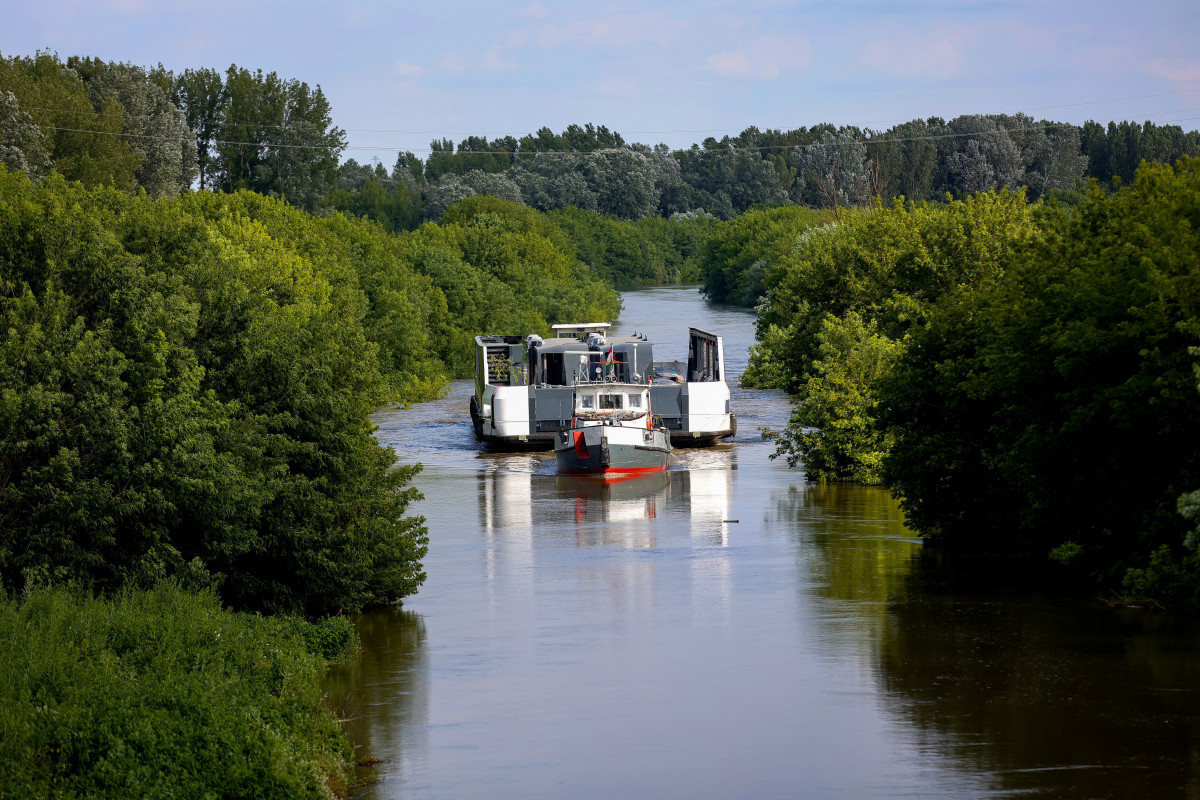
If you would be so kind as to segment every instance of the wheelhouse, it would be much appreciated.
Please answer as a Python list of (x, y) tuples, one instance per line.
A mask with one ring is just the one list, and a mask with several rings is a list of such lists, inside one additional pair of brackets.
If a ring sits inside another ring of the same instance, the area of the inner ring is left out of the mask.
[(575, 386), (574, 415), (578, 421), (624, 421), (637, 419), (650, 413), (650, 390), (648, 385), (610, 384), (582, 385)]

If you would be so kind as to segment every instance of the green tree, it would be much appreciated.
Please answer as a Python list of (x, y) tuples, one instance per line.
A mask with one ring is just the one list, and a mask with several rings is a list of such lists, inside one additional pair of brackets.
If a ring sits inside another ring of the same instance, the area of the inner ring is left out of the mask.
[(16, 96), (10, 91), (1, 91), (0, 96), (0, 161), (11, 171), (23, 172), (35, 180), (41, 178), (49, 168), (51, 162), (47, 146), (47, 136), (30, 114), (21, 110)]
[(828, 221), (825, 213), (799, 207), (779, 207), (770, 209), (752, 209), (731, 220), (715, 225), (705, 244), (700, 263), (705, 293), (714, 302), (750, 306), (756, 305), (767, 291), (763, 282), (767, 270), (781, 258), (791, 253), (803, 232)]
[(128, 137), (122, 136), (124, 115), (120, 104), (114, 98), (105, 98), (94, 108), (86, 85), (77, 72), (63, 64), (55, 54), (39, 52), (35, 57), (0, 57), (0, 91), (12, 92), (19, 104), (46, 136), (46, 145), (53, 168), (70, 180), (77, 180), (90, 187), (107, 184), (128, 190), (136, 186), (135, 172), (140, 161), (131, 149)]
[(222, 76), (217, 70), (209, 68), (186, 69), (172, 80), (172, 100), (182, 111), (196, 141), (199, 184), (201, 190), (212, 188), (210, 172), (213, 158), (213, 145), (220, 129), (228, 98)]
[(345, 146), (345, 133), (331, 123), (331, 108), (320, 87), (312, 89), (304, 82), (282, 79), (274, 72), (264, 75), (261, 70), (254, 72), (232, 65), (226, 73), (225, 86), (227, 100), (219, 133), (216, 185), (226, 191), (249, 189), (265, 195), (282, 198), (304, 210), (313, 211), (336, 186), (338, 158)]
[(344, 220), (321, 221), (257, 195), (189, 194), (171, 202), (69, 184), (53, 176), (37, 187), (19, 176), (0, 173), (0, 285), (4, 335), (0, 365), (0, 517), (0, 583), (11, 589), (39, 580), (73, 580), (104, 590), (175, 576), (194, 584), (218, 584), (226, 601), (239, 607), (318, 614), (395, 602), (419, 587), (426, 535), (420, 521), (402, 514), (416, 493), (404, 487), (414, 470), (393, 468), (394, 456), (372, 439), (369, 414), (390, 392), (366, 325), (368, 299), (331, 226), (353, 224)]
[(1200, 174), (1196, 160), (1183, 159), (1173, 167), (1143, 166), (1133, 186), (1109, 196), (1096, 187), (1075, 214), (1059, 210), (1046, 216), (1042, 234), (1020, 249), (1004, 281), (941, 303), (925, 329), (916, 332), (893, 374), (882, 383), (881, 419), (897, 437), (884, 471), (903, 499), (911, 526), (950, 545), (1055, 554), (1082, 565), (1111, 589), (1134, 570), (1164, 571), (1168, 562), (1183, 557), (1187, 523), (1177, 512), (1178, 497), (1200, 483), (1200, 423), (1195, 413), (1192, 347), (1200, 337), (1200, 268), (1196, 235)]
[(833, 209), (835, 217), (839, 215), (839, 209), (849, 206), (866, 206), (870, 201), (870, 177), (865, 146), (852, 132), (844, 130), (836, 134), (827, 131), (819, 141), (796, 149), (793, 154), (797, 163), (797, 183), (802, 196), (812, 204)]
[(878, 386), (913, 333), (927, 324), (932, 308), (945, 297), (972, 292), (1003, 274), (1019, 248), (1036, 234), (1032, 213), (1021, 193), (984, 193), (944, 205), (910, 204), (844, 214), (842, 222), (804, 231), (792, 252), (778, 260), (766, 273), (768, 293), (760, 309), (758, 338), (742, 385), (782, 387), (795, 394), (801, 405), (780, 439), (782, 452), (803, 456), (814, 478), (878, 481), (878, 466), (892, 438), (875, 420)]
[(126, 63), (104, 62), (99, 59), (71, 57), (67, 65), (81, 76), (87, 85), (94, 107), (99, 111), (117, 106), (124, 119), (122, 130), (138, 163), (135, 175), (137, 185), (156, 197), (173, 196), (189, 188), (197, 173), (197, 150), (194, 136), (182, 111), (174, 105), (166, 92), (140, 67)]
[(901, 344), (880, 335), (855, 312), (851, 311), (841, 317), (826, 317), (818, 336), (818, 353), (807, 379), (796, 396), (796, 405), (786, 430), (775, 435), (778, 447), (772, 458), (785, 455), (790, 467), (802, 465), (809, 481), (849, 481), (864, 484), (880, 484), (883, 459), (891, 447), (892, 435), (876, 423), (876, 382), (888, 373), (902, 348)]

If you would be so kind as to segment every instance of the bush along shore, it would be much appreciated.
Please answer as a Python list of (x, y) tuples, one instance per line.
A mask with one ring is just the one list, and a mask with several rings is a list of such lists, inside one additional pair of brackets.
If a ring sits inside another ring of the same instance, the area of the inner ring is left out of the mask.
[(1173, 165), (1143, 164), (1133, 184), (1105, 192), (1096, 185), (1079, 205), (1028, 204), (1020, 192), (987, 192), (937, 205), (902, 203), (843, 213), (838, 222), (805, 229), (761, 269), (764, 291), (756, 345), (743, 383), (788, 389), (798, 402), (788, 427), (776, 433), (779, 454), (804, 467), (808, 479), (886, 484), (900, 497), (909, 525), (943, 547), (1048, 558), (1066, 565), (1117, 599), (1200, 613), (1200, 395), (1196, 386), (1200, 351), (1200, 160), (1185, 157)]
[(72, 587), (40, 588), (0, 598), (0, 716), (0, 795), (5, 797), (254, 798), (328, 798), (346, 793), (352, 753), (335, 716), (324, 704), (319, 682), (329, 661), (350, 656), (359, 646), (352, 624), (341, 616), (313, 624), (297, 618), (236, 613), (223, 609), (214, 591), (190, 592), (166, 582), (151, 590), (121, 590), (106, 600)]

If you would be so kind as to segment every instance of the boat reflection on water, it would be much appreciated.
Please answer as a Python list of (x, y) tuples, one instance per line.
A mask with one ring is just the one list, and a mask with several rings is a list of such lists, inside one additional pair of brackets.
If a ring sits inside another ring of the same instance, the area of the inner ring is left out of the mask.
[(619, 545), (631, 548), (656, 546), (655, 526), (644, 524), (666, 510), (671, 494), (671, 482), (667, 471), (617, 481), (585, 477), (557, 476), (554, 487), (557, 503), (551, 504), (569, 512), (578, 546)]
[(692, 469), (679, 468), (615, 481), (595, 477), (555, 475), (551, 463), (530, 471), (525, 463), (514, 463), (511, 471), (501, 460), (492, 471), (480, 472), (478, 497), (480, 526), (486, 537), (500, 536), (510, 542), (518, 541), (531, 548), (562, 540), (568, 533), (579, 547), (614, 545), (627, 548), (652, 548), (662, 545), (663, 536), (724, 547), (728, 545), (735, 459), (733, 448), (719, 448), (724, 452), (704, 451), (703, 460)]

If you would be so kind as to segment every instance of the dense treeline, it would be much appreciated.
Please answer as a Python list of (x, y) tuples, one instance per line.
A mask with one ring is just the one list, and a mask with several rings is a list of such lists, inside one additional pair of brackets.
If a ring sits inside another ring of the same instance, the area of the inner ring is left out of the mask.
[(225, 611), (212, 593), (194, 594), (165, 584), (148, 592), (124, 591), (107, 601), (62, 588), (38, 588), (17, 596), (0, 596), (0, 736), (0, 793), (7, 797), (188, 797), (327, 798), (346, 792), (353, 751), (322, 695), (321, 678), (329, 660), (344, 658), (357, 648), (357, 635), (345, 617), (317, 623)]
[(0, 173), (0, 306), (5, 332), (0, 359), (0, 519), (0, 583), (15, 590), (32, 583), (77, 581), (103, 590), (175, 576), (191, 585), (220, 585), (223, 599), (239, 607), (320, 614), (394, 601), (418, 588), (426, 537), (420, 521), (402, 516), (414, 492), (403, 489), (412, 469), (391, 470), (393, 457), (373, 440), (368, 415), (388, 394), (377, 351), (363, 324), (366, 305), (349, 257), (338, 252), (334, 228), (257, 195), (189, 194), (172, 202), (68, 183), (53, 175), (36, 186), (21, 176)]
[(1088, 570), (1111, 586), (1122, 580), (1125, 592), (1200, 611), (1200, 558), (1187, 494), (1200, 487), (1200, 396), (1196, 388), (1200, 314), (1200, 160), (1183, 159), (1174, 166), (1143, 166), (1131, 186), (1109, 196), (1095, 190), (1074, 214), (1052, 208), (1039, 218), (1038, 235), (1019, 249), (1001, 278), (942, 302), (911, 339), (892, 372), (880, 382), (880, 424), (897, 437), (884, 466), (884, 476), (903, 497), (907, 518), (920, 530), (946, 543), (1045, 553)]
[(565, 234), (577, 259), (589, 266), (596, 276), (620, 289), (647, 285), (700, 283), (709, 235), (719, 227), (719, 221), (710, 215), (678, 216), (672, 219), (649, 217), (633, 222), (619, 220), (575, 207), (548, 212), (547, 217)]
[(260, 195), (197, 193), (159, 200), (106, 187), (89, 189), (52, 174), (40, 183), (0, 171), (0, 307), (5, 333), (0, 348), (0, 584), (14, 590), (35, 583), (76, 581), (103, 591), (175, 577), (192, 586), (214, 585), (234, 607), (320, 614), (394, 602), (418, 588), (426, 537), (420, 520), (404, 516), (413, 468), (394, 468), (394, 456), (375, 442), (368, 414), (381, 403), (435, 397), (448, 377), (471, 374), (470, 336), (482, 330), (549, 333), (550, 322), (617, 316), (618, 296), (571, 256), (559, 229), (535, 211), (491, 198), (476, 198), (450, 211), (443, 225), (430, 224), (400, 238), (345, 217), (316, 218)]
[(224, 74), (212, 69), (187, 70), (177, 76), (161, 67), (150, 69), (91, 58), (70, 57), (64, 64), (56, 55), (40, 52), (33, 57), (0, 57), (0, 163), (38, 179), (50, 169), (89, 187), (106, 184), (128, 189), (141, 188), (154, 197), (173, 196), (193, 185), (228, 192), (245, 189), (285, 199), (310, 212), (322, 207), (336, 183), (339, 157), (345, 146), (345, 133), (331, 124), (331, 108), (320, 87), (231, 65)]
[(763, 275), (767, 294), (760, 308), (756, 346), (742, 384), (786, 389), (797, 397), (797, 407), (787, 430), (780, 434), (779, 447), (793, 465), (802, 461), (809, 476), (820, 480), (852, 480), (878, 484), (881, 461), (888, 451), (891, 435), (875, 420), (876, 384), (890, 369), (910, 332), (926, 324), (935, 304), (945, 296), (971, 290), (1005, 271), (1017, 247), (1034, 234), (1033, 209), (1019, 192), (988, 192), (944, 204), (907, 204), (844, 215), (841, 222), (807, 230), (789, 253), (776, 259)]
[(350, 160), (337, 166), (347, 142), (320, 87), (232, 65), (223, 73), (207, 67), (175, 73), (162, 69), (39, 53), (32, 57), (0, 57), (0, 162), (38, 178), (50, 168), (90, 186), (105, 182), (166, 197), (192, 185), (224, 192), (251, 189), (311, 211), (330, 208), (374, 219), (390, 230), (411, 230), (467, 196), (487, 194), (545, 211), (572, 207), (626, 220), (704, 213), (727, 220), (757, 205), (797, 204), (835, 210), (870, 204), (871, 198), (931, 200), (995, 189), (1025, 187), (1031, 200), (1053, 197), (1076, 200), (1082, 179), (1130, 181), (1141, 160), (1170, 163), (1184, 155), (1200, 155), (1200, 133), (1172, 125), (1126, 122), (1077, 126), (1023, 115), (971, 115), (910, 121), (885, 130), (823, 124), (783, 131), (748, 128), (735, 137), (708, 138), (683, 150), (630, 142), (603, 125), (572, 125), (557, 135), (546, 127), (526, 136), (433, 141), (426, 161), (401, 151), (391, 170)]
[(792, 252), (799, 237), (808, 229), (829, 222), (829, 213), (796, 206), (783, 206), (772, 208), (753, 209), (733, 219), (714, 226), (700, 257), (700, 269), (705, 293), (713, 302), (754, 307), (765, 293), (764, 279), (768, 267)]
[(1082, 181), (1094, 177), (1107, 184), (1116, 176), (1128, 182), (1141, 159), (1169, 163), (1184, 155), (1200, 155), (1200, 133), (1150, 122), (1071, 125), (1017, 114), (918, 119), (883, 131), (825, 124), (788, 131), (747, 129), (736, 137), (712, 138), (679, 152), (662, 145), (626, 144), (620, 135), (602, 126), (571, 126), (559, 135), (546, 128), (526, 137), (467, 138), (456, 147), (448, 140), (436, 141), (424, 169), (414, 154), (402, 152), (390, 173), (381, 164), (361, 165), (351, 159), (342, 165), (334, 207), (354, 213), (367, 213), (396, 227), (415, 224), (421, 217), (437, 219), (447, 205), (472, 194), (490, 194), (544, 210), (574, 207), (626, 220), (702, 212), (728, 220), (755, 206), (795, 204), (833, 210), (868, 205), (875, 199), (939, 200), (994, 189), (1024, 187), (1030, 200), (1053, 197), (1072, 202), (1080, 200)]
[(949, 546), (1044, 555), (1079, 566), (1107, 587), (1175, 606), (1200, 609), (1200, 559), (1195, 532), (1200, 482), (1200, 426), (1197, 422), (1196, 347), (1200, 345), (1200, 267), (1196, 231), (1200, 222), (1200, 162), (1184, 158), (1175, 167), (1144, 165), (1132, 185), (1110, 194), (1095, 186), (1079, 207), (1027, 203), (1020, 192), (988, 192), (943, 204), (912, 204), (842, 214), (838, 222), (808, 229), (766, 269), (757, 344), (744, 380), (748, 385), (777, 386), (795, 393), (798, 405), (786, 430), (777, 433), (778, 453), (803, 466), (811, 479), (890, 484), (900, 497), (911, 527)]

